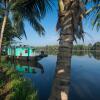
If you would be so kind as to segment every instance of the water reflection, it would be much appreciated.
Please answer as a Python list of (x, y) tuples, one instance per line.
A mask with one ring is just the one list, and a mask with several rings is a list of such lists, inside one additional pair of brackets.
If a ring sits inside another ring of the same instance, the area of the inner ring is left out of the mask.
[(32, 83), (34, 87), (35, 87), (37, 91), (39, 96), (39, 100), (48, 100), (48, 98), (50, 94), (52, 83), (54, 76), (55, 69), (56, 63), (56, 58), (57, 60), (56, 56), (54, 56), (50, 55), (50, 56), (43, 58), (42, 60), (29, 62), (21, 61), (14, 61), (16, 62), (11, 61), (7, 61), (7, 62), (10, 66), (15, 67), (16, 70), (24, 74), (22, 75), (27, 79), (33, 80), (32, 81)]
[(35, 69), (38, 68), (36, 69), (40, 69), (42, 74), (44, 73), (44, 69), (42, 65), (43, 64), (41, 64), (37, 61), (33, 60), (35, 61), (25, 61), (27, 62), (23, 61), (20, 61), (16, 60), (16, 61), (7, 60), (6, 63), (10, 64), (13, 68), (14, 66), (16, 70), (20, 72), (31, 73), (36, 73)]
[[(72, 67), (71, 74), (71, 82), (70, 95), (70, 99), (68, 100), (100, 100), (100, 66), (100, 52), (98, 51), (74, 51), (73, 53), (72, 60), (71, 69)], [(48, 100), (48, 96), (49, 97), (52, 84), (52, 83), (54, 76), (55, 68), (56, 64), (57, 56), (51, 56), (51, 55), (47, 57), (38, 62), (17, 62), (13, 63), (12, 61), (12, 66), (15, 66), (16, 70), (21, 71), (19, 72), (24, 72), (24, 76), (25, 78), (29, 78), (32, 80), (33, 86), (34, 84), (39, 94), (39, 100)]]
[[(81, 56), (73, 56), (72, 58), (72, 62), (71, 67), (72, 65), (71, 80), (70, 95), (70, 99), (68, 100), (100, 100), (100, 76), (99, 78), (100, 74), (100, 60), (97, 59), (97, 57), (99, 53), (100, 52), (96, 53), (98, 52), (94, 52), (90, 54), (92, 54), (92, 57), (89, 57), (89, 55), (85, 55), (80, 57)], [(94, 53), (95, 55), (95, 56), (93, 55)]]
[(90, 50), (92, 51), (84, 50), (74, 51), (76, 50), (73, 51), (73, 56), (83, 56), (88, 55), (89, 58), (93, 57), (94, 58), (97, 60), (100, 60), (100, 51), (94, 51)]
[(100, 60), (100, 51), (91, 51), (92, 54), (95, 59)]

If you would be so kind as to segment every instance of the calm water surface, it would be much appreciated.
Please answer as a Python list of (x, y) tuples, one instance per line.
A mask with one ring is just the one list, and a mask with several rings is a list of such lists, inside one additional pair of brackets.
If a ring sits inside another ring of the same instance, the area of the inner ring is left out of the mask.
[(94, 58), (93, 57), (89, 58), (89, 56), (85, 55), (87, 56), (80, 56), (82, 57), (77, 56), (73, 56), (72, 59), (72, 66), (71, 81), (70, 96), (70, 100), (100, 100), (100, 60), (97, 60)]
[[(92, 56), (85, 55), (83, 56), (73, 56), (72, 58), (72, 62), (71, 67), (72, 65), (71, 79), (70, 96), (69, 100), (100, 100), (100, 62), (99, 58), (97, 59), (96, 59)], [(25, 78), (28, 78), (32, 80), (32, 84), (35, 86), (38, 91), (39, 95), (39, 100), (48, 100), (48, 98), (50, 94), (50, 90), (52, 85), (52, 81), (54, 77), (55, 68), (56, 64), (57, 57), (52, 55), (49, 56), (39, 61), (39, 63), (33, 64), (33, 67), (32, 64), (29, 66), (28, 66), (24, 64), (17, 64), (16, 66), (16, 70), (23, 72)]]

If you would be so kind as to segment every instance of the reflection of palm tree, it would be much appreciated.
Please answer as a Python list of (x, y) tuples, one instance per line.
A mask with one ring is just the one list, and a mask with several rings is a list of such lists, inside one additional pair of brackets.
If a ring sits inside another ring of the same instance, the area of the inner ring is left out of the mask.
[(84, 35), (82, 24), (82, 14), (85, 13), (86, 10), (84, 8), (84, 4), (78, 0), (59, 0), (59, 18), (57, 26), (57, 30), (58, 29), (60, 33), (59, 46), (59, 52), (57, 58), (57, 62), (56, 75), (55, 77), (53, 86), (52, 91), (50, 98), (50, 100), (68, 100), (69, 89), (70, 81), (71, 65), (71, 60), (73, 44), (73, 40), (75, 40), (77, 36), (80, 40), (81, 37), (82, 39)]

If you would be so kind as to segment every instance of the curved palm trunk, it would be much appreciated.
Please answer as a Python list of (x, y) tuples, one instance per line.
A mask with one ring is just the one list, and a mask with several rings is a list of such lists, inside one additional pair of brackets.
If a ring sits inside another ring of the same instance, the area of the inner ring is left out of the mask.
[[(75, 12), (77, 12), (75, 8), (71, 6), (77, 6), (78, 0), (59, 0), (61, 1), (59, 2), (63, 1), (62, 2), (64, 6), (64, 10), (60, 9), (59, 21), (61, 30), (60, 33), (59, 51), (58, 55), (57, 56), (57, 63), (55, 77), (53, 84), (53, 85), (50, 98), (48, 99), (51, 100), (68, 100), (69, 92), (70, 81), (71, 69), (71, 58), (72, 54), (73, 42), (74, 26), (73, 24), (75, 20), (77, 20), (76, 18), (74, 21), (73, 16)], [(75, 19), (75, 16), (74, 17)]]
[(2, 26), (0, 36), (0, 63), (1, 61), (1, 48), (3, 37), (4, 30), (6, 25), (7, 17), (7, 15), (4, 16), (4, 17)]

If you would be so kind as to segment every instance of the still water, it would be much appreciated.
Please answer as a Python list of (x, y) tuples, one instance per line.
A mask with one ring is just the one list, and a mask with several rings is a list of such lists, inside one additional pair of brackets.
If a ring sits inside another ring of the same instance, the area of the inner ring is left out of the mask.
[[(100, 100), (100, 61), (99, 59), (100, 57), (98, 57), (90, 55), (85, 54), (83, 55), (73, 55), (72, 58), (71, 69), (72, 69), (71, 74), (71, 78), (70, 95), (70, 100)], [(30, 64), (24, 63), (26, 62), (19, 64), (15, 64), (16, 68), (16, 70), (22, 73), (23, 73), (24, 77), (32, 80), (32, 83), (36, 88), (38, 92), (39, 96), (39, 100), (48, 100), (48, 98), (50, 94), (50, 90), (52, 85), (52, 80), (53, 82), (54, 75), (56, 64), (57, 56), (51, 55), (47, 56), (49, 57), (44, 58), (38, 62), (37, 62)]]

